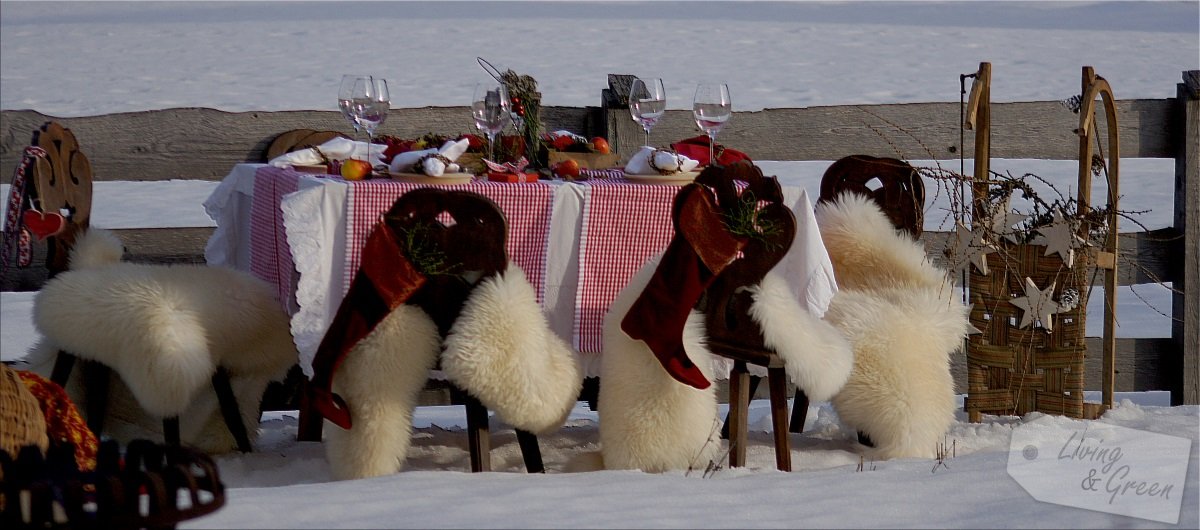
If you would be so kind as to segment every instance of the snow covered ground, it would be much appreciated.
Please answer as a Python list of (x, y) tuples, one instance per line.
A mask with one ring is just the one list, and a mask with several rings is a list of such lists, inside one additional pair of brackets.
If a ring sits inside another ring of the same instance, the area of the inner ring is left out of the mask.
[[(664, 77), (670, 109), (689, 108), (692, 87), (702, 79), (730, 82), (736, 110), (819, 105), (956, 101), (959, 74), (973, 72), (981, 60), (994, 63), (993, 101), (1059, 100), (1077, 93), (1080, 65), (1091, 65), (1111, 82), (1118, 98), (1173, 98), (1181, 71), (1200, 68), (1200, 2), (1182, 2), (533, 2), (295, 2), (18, 2), (0, 1), (0, 109), (29, 109), (64, 117), (190, 106), (243, 110), (333, 109), (337, 81), (350, 70), (388, 77), (395, 107), (463, 105), (482, 75), (476, 56), (536, 77), (548, 105), (593, 105), (608, 72)], [(794, 473), (775, 472), (765, 403), (753, 404), (748, 467), (714, 473), (563, 472), (572, 455), (597, 449), (597, 415), (580, 406), (564, 430), (541, 439), (549, 474), (524, 476), (511, 428), (493, 424), (493, 474), (469, 475), (460, 408), (420, 408), (407, 470), (395, 476), (331, 483), (321, 444), (295, 442), (295, 413), (267, 414), (256, 453), (219, 457), (230, 504), (209, 517), (183, 524), (184, 528), (485, 527), (1200, 527), (1197, 478), (1198, 406), (1172, 407), (1164, 393), (1125, 394), (1118, 408), (1093, 423), (1046, 416), (988, 418), (982, 425), (958, 421), (946, 436), (955, 453), (944, 460), (867, 461), (827, 404), (813, 404), (804, 434), (792, 435)], [(1042, 502), (1024, 488), (1057, 487), (1064, 472), (1051, 460), (1030, 485), (1016, 482), (1006, 470), (1027, 453), (1009, 447), (1016, 431), (1024, 442), (1060, 450), (1077, 431), (1106, 432), (1114, 426), (1142, 431), (1142, 441), (1125, 447), (1128, 461), (1152, 470), (1185, 470), (1169, 501), (1183, 503), (1180, 512), (1144, 497), (1125, 508), (1152, 506), (1158, 517), (1140, 518), (1082, 508), (1097, 495), (1065, 487), (1066, 505)], [(163, 226), (161, 219), (175, 217), (186, 226), (210, 226), (200, 207), (212, 183), (104, 183), (96, 189), (96, 224), (113, 228)], [(1169, 225), (1173, 169), (1168, 161), (1123, 161), (1125, 207), (1150, 211), (1140, 220), (1152, 228)], [(28, 323), (33, 293), (1, 293), (0, 298), (0, 358), (18, 359), (37, 337)], [(1122, 291), (1119, 336), (1167, 336), (1171, 322), (1155, 310), (1170, 306), (1162, 287), (1142, 287), (1153, 302), (1150, 306)], [(1188, 439), (1186, 452), (1147, 450), (1153, 433)], [(1039, 174), (1074, 171), (1037, 165)], [(1016, 170), (1045, 162), (1013, 161)]]

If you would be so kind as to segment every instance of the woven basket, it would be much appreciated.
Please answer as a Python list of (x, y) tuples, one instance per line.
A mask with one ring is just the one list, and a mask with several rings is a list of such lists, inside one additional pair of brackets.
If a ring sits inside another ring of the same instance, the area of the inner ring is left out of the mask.
[[(44, 454), (48, 448), (49, 442), (45, 420), (39, 402), (21, 380), (15, 371), (0, 364), (0, 450), (7, 452), (14, 460), (22, 447), (35, 444)], [(0, 508), (5, 500), (0, 495)], [(0, 481), (4, 476), (0, 471)]]
[[(979, 421), (981, 414), (1020, 415), (1035, 411), (1078, 418), (1088, 417), (1084, 401), (1084, 360), (1086, 352), (1085, 332), (1087, 296), (1088, 252), (1076, 251), (1072, 266), (1068, 268), (1059, 254), (1045, 256), (1045, 245), (1020, 245), (1004, 243), (997, 251), (987, 256), (990, 273), (986, 276), (972, 268), (969, 280), (970, 300), (973, 305), (969, 321), (983, 333), (970, 335), (967, 350), (968, 372), (968, 393), (965, 406), (971, 421)], [(1025, 328), (1018, 327), (1024, 310), (1010, 303), (1013, 298), (1024, 294), (1026, 276), (1042, 290), (1054, 283), (1053, 300), (1059, 300), (1066, 289), (1075, 289), (1080, 297), (1073, 309), (1052, 315), (1052, 331), (1032, 323)]]

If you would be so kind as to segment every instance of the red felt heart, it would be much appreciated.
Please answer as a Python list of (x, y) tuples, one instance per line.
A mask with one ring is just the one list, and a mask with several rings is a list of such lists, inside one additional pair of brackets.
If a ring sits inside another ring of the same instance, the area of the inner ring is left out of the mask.
[(42, 212), (35, 210), (28, 210), (23, 213), (23, 220), (24, 226), (40, 240), (62, 233), (65, 229), (67, 225), (66, 219), (60, 214), (56, 212)]

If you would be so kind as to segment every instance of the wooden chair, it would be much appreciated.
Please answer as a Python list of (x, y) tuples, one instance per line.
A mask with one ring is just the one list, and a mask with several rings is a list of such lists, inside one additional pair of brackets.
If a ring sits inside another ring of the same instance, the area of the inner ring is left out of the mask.
[(823, 175), (818, 202), (832, 201), (846, 191), (856, 192), (874, 200), (897, 228), (903, 229), (915, 238), (920, 238), (923, 226), (923, 211), (925, 196), (923, 183), (916, 169), (906, 162), (893, 158), (883, 158), (864, 155), (850, 155), (834, 162)]
[(46, 266), (49, 278), (67, 269), (69, 252), (76, 237), (89, 228), (92, 199), (93, 172), (91, 165), (71, 130), (63, 127), (59, 123), (51, 121), (44, 124), (33, 132), (31, 145), (42, 149), (46, 155), (37, 157), (26, 177), (26, 192), (34, 207), (43, 212), (65, 212), (66, 228), (58, 234), (47, 238)]
[(280, 134), (273, 139), (267, 148), (265, 158), (268, 161), (286, 153), (318, 146), (334, 138), (347, 136), (339, 132), (327, 130), (321, 131), (309, 129), (293, 129)]
[[(700, 304), (705, 314), (709, 348), (714, 354), (734, 360), (734, 365), (729, 377), (729, 415), (726, 421), (730, 443), (729, 463), (732, 468), (745, 465), (747, 427), (747, 413), (751, 391), (747, 364), (766, 367), (769, 386), (777, 469), (791, 471), (790, 445), (788, 437), (787, 384), (783, 360), (764, 344), (762, 330), (748, 313), (753, 298), (744, 288), (759, 284), (765, 276), (787, 253), (795, 236), (795, 219), (789, 208), (784, 204), (781, 189), (775, 177), (764, 177), (758, 168), (747, 162), (740, 162), (724, 167), (709, 167), (697, 177), (696, 182), (713, 190), (726, 219), (746, 219), (748, 205), (753, 210), (759, 235), (749, 237), (740, 257), (720, 272), (706, 290)], [(798, 389), (795, 408), (807, 410), (807, 397)], [(736, 182), (746, 183), (739, 193)], [(771, 231), (760, 230), (766, 226), (774, 227)]]
[[(845, 192), (854, 192), (872, 199), (897, 228), (918, 239), (923, 232), (924, 185), (916, 169), (906, 162), (895, 158), (884, 158), (865, 155), (850, 155), (835, 161), (823, 175), (818, 203), (834, 201)], [(795, 414), (800, 408), (795, 407), (791, 424), (791, 432), (800, 432), (803, 428), (804, 416)], [(871, 441), (859, 432), (859, 441), (865, 445), (871, 445)], [(797, 392), (796, 402), (800, 400), (800, 392)]]
[[(410, 262), (419, 266), (427, 260), (421, 256), (436, 255), (441, 263), (454, 264), (452, 268), (435, 273), (423, 269), (424, 282), (404, 303), (421, 308), (435, 323), (441, 339), (445, 340), (475, 287), (483, 280), (504, 271), (508, 263), (506, 248), (507, 221), (499, 207), (487, 197), (473, 192), (426, 187), (403, 194), (383, 216), (386, 227), (396, 234), (418, 234), (422, 244), (407, 245), (403, 250)], [(491, 470), (488, 409), (467, 391), (452, 384), (452, 401), (466, 407), (468, 438), (472, 472)], [(516, 428), (516, 433), (527, 471), (531, 473), (545, 472), (536, 435)], [(317, 412), (306, 406), (302, 412), (299, 436), (301, 440), (321, 440), (322, 422)], [(343, 303), (353, 300), (349, 293)]]

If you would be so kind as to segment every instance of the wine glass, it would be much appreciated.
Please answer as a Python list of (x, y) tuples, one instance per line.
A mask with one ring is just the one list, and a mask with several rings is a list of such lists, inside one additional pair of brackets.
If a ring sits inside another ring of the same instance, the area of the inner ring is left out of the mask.
[(356, 79), (352, 91), (352, 102), (351, 109), (361, 126), (368, 133), (368, 144), (373, 143), (373, 136), (377, 127), (384, 122), (390, 109), (390, 97), (386, 80), (381, 78), (365, 77)]
[(472, 100), (472, 114), (476, 127), (487, 135), (489, 141), (490, 159), (495, 161), (495, 145), (496, 135), (506, 127), (510, 122), (511, 101), (506, 86), (502, 83), (477, 83)]
[(356, 82), (360, 79), (370, 79), (370, 76), (351, 74), (345, 74), (342, 78), (339, 90), (338, 99), (338, 106), (344, 117), (353, 127), (356, 136), (361, 130), (361, 125), (356, 114), (353, 109), (353, 93)]
[(665, 89), (662, 80), (658, 78), (642, 79), (638, 78), (633, 81), (629, 97), (629, 109), (633, 120), (641, 125), (645, 132), (645, 145), (649, 144), (648, 136), (650, 131), (664, 114), (666, 101)]
[(709, 138), (709, 165), (713, 165), (713, 146), (716, 136), (724, 126), (730, 117), (732, 108), (728, 84), (699, 84), (694, 97), (693, 116), (698, 126)]

